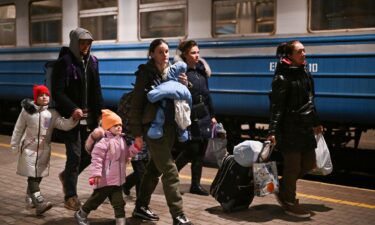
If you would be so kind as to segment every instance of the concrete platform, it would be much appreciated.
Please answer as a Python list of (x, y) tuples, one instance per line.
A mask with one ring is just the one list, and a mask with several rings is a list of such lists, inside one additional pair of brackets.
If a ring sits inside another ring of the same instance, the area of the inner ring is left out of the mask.
[[(298, 197), (302, 205), (312, 212), (313, 216), (309, 219), (298, 219), (285, 214), (272, 195), (261, 198), (256, 197), (248, 210), (228, 214), (223, 212), (218, 202), (210, 196), (206, 197), (187, 193), (183, 195), (185, 213), (194, 224), (206, 225), (213, 224), (217, 225), (232, 224), (283, 224), (356, 225), (364, 225), (375, 224), (375, 190), (361, 189), (357, 188), (333, 185), (316, 182), (301, 180), (298, 185)], [(9, 150), (9, 136), (0, 136), (0, 225), (17, 224), (21, 225), (28, 224), (63, 225), (76, 224), (73, 218), (73, 211), (68, 210), (63, 207), (63, 196), (61, 186), (57, 176), (64, 167), (65, 163), (65, 149), (63, 144), (53, 144), (52, 149), (50, 176), (45, 178), (41, 184), (41, 190), (45, 197), (54, 204), (53, 208), (40, 217), (35, 217), (33, 211), (25, 208), (24, 200), (26, 188), (26, 178), (16, 175), (16, 158)], [(160, 183), (152, 197), (150, 207), (160, 216), (161, 220), (155, 223), (141, 221), (130, 216), (134, 207), (135, 193), (133, 189), (130, 196), (126, 197), (126, 206), (127, 224), (173, 224), (168, 210)], [(113, 211), (111, 205), (107, 201), (96, 210), (92, 212), (89, 217), (92, 225), (98, 225), (115, 224)], [(93, 191), (88, 183), (89, 174), (86, 170), (79, 178), (78, 193), (81, 200), (85, 201)], [(190, 169), (187, 165), (180, 174), (181, 186), (181, 191), (187, 192), (190, 186)], [(203, 186), (208, 189), (218, 169), (204, 168), (202, 182)], [(130, 166), (128, 172), (132, 171)]]

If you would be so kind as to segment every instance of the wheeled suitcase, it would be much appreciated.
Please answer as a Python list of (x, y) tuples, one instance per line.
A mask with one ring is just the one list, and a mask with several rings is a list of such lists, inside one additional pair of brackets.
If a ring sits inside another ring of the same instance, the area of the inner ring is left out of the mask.
[(247, 209), (253, 200), (254, 196), (253, 176), (251, 168), (247, 167), (243, 167), (236, 162), (233, 155), (227, 155), (223, 160), (222, 165), (218, 171), (212, 184), (210, 189), (210, 193), (221, 205), (225, 212), (231, 212), (240, 210)]

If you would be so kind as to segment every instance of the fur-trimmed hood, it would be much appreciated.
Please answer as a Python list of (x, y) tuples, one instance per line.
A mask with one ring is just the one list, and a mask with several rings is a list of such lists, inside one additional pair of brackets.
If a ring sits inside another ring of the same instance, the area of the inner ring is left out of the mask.
[(40, 106), (36, 105), (32, 99), (25, 99), (21, 101), (21, 106), (25, 111), (31, 115), (37, 112), (38, 111), (40, 111), (48, 109), (48, 106)]
[[(211, 75), (211, 69), (207, 62), (203, 58), (199, 57), (199, 61), (203, 64), (207, 77), (210, 77)], [(183, 61), (184, 63), (184, 61), (181, 56), (177, 54), (177, 55), (174, 56), (174, 63), (181, 61)]]

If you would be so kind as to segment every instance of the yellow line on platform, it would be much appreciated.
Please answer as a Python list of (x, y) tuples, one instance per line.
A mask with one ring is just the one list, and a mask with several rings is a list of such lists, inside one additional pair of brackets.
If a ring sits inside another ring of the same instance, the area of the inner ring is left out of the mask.
[(11, 145), (7, 144), (0, 143), (0, 146), (3, 147), (10, 148), (10, 146)]
[[(312, 195), (305, 194), (301, 193), (297, 193), (297, 197), (298, 196), (311, 199), (319, 200), (321, 201), (334, 203), (352, 206), (356, 206), (360, 207), (365, 208), (375, 209), (375, 205), (373, 205), (362, 203), (348, 201), (335, 199), (331, 198), (324, 197)], [(201, 178), (201, 180), (210, 184), (213, 182), (213, 179), (203, 178)], [(190, 180), (191, 178), (191, 176), (181, 175), (179, 175), (179, 177), (185, 180)], [(369, 189), (360, 189), (366, 191)], [(338, 185), (334, 185), (336, 186), (343, 187), (339, 185)]]
[[(375, 209), (375, 205), (373, 205), (362, 203), (348, 201), (318, 196), (305, 194), (301, 193), (297, 193), (297, 196), (306, 198), (313, 199), (325, 202), (329, 202), (333, 203), (360, 207), (364, 208)], [(66, 158), (65, 154), (57, 153), (52, 151), (51, 155), (61, 158), (66, 159)], [(201, 181), (211, 184), (213, 181), (213, 179), (207, 178), (203, 178), (202, 176)], [(185, 180), (191, 180), (191, 176), (183, 175), (180, 174), (179, 177)], [(0, 143), (0, 147), (3, 147), (10, 148), (10, 144), (6, 144)], [(368, 191), (373, 191), (371, 190), (365, 189), (361, 189), (361, 190)], [(334, 185), (340, 187), (344, 187), (346, 186), (336, 185)], [(326, 183), (317, 182), (316, 183), (324, 184)]]
[(348, 201), (335, 199), (331, 198), (317, 196), (300, 193), (297, 193), (297, 196), (307, 198), (318, 200), (326, 202), (328, 202), (347, 205), (354, 206), (356, 206), (366, 208), (375, 209), (375, 205), (366, 204), (362, 203)]
[(57, 157), (61, 158), (66, 159), (66, 155), (64, 154), (52, 152), (51, 155)]

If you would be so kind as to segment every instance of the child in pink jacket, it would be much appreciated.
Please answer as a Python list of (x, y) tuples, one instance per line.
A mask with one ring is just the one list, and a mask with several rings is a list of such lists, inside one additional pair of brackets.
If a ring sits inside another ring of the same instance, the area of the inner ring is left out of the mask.
[(122, 136), (122, 122), (120, 116), (109, 110), (102, 110), (102, 126), (105, 131), (105, 135), (100, 141), (95, 144), (91, 154), (91, 171), (90, 184), (94, 186), (94, 192), (81, 208), (74, 214), (78, 224), (83, 225), (89, 224), (87, 217), (90, 211), (97, 209), (99, 205), (103, 203), (106, 198), (109, 198), (115, 214), (116, 220), (116, 225), (124, 225), (126, 220), (125, 217), (125, 203), (122, 194), (122, 186), (125, 182), (126, 163), (130, 160), (130, 158), (140, 151), (139, 147), (134, 145), (128, 146)]

